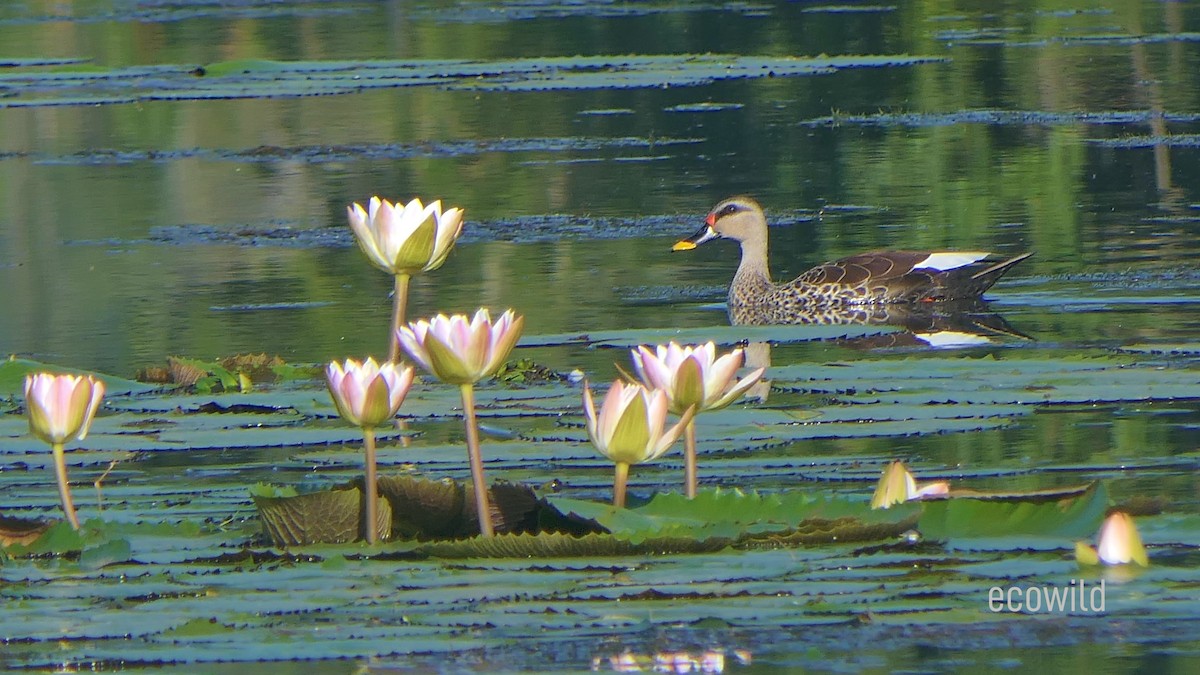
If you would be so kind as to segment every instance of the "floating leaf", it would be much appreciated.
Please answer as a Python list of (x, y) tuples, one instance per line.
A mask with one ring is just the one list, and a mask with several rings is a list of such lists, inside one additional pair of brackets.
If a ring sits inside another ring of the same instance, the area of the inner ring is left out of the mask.
[(278, 498), (295, 497), (298, 493), (294, 487), (290, 486), (278, 486), (261, 482), (249, 487), (251, 497)]
[(16, 518), (0, 515), (0, 547), (6, 547), (16, 544), (26, 546), (36, 540), (53, 525), (55, 521), (38, 520), (22, 518)]
[(229, 635), (238, 629), (235, 627), (224, 624), (212, 618), (193, 618), (180, 625), (169, 628), (161, 633), (161, 637), (183, 640), (191, 638)]
[(372, 89), (425, 86), (476, 91), (526, 91), (615, 89), (695, 86), (720, 81), (823, 74), (849, 68), (901, 67), (943, 61), (938, 57), (895, 55), (771, 57), (712, 54), (641, 55), (546, 57), (483, 61), (427, 59), (343, 61), (281, 61), (246, 59), (208, 64), (200, 68), (178, 65), (136, 66), (106, 69), (67, 65), (54, 72), (26, 71), (0, 75), (0, 85), (7, 88), (10, 97), (0, 100), (0, 107), (141, 101), (264, 98), (349, 94)]
[(455, 541), (433, 542), (421, 545), (418, 550), (429, 555), (442, 558), (467, 558), (482, 557), (505, 558), (538, 558), (616, 556), (642, 554), (698, 553), (715, 551), (725, 547), (727, 542), (716, 540), (701, 541), (686, 537), (668, 537), (647, 539), (636, 543), (624, 538), (602, 533), (593, 533), (580, 536), (561, 533), (540, 533), (536, 534), (499, 535)]
[(81, 551), (85, 545), (85, 533), (74, 529), (65, 521), (57, 521), (41, 532), (39, 536), (27, 544), (16, 543), (8, 547), (8, 553), (14, 556), (20, 556), (50, 554), (59, 555)]
[(117, 538), (107, 541), (96, 546), (84, 548), (80, 554), (79, 563), (82, 568), (94, 570), (102, 568), (107, 565), (126, 562), (132, 558), (132, 548), (130, 542), (126, 539)]
[[(473, 487), (449, 480), (435, 481), (404, 476), (382, 476), (378, 482), (380, 496), (388, 500), (392, 508), (394, 536), (426, 539), (467, 536), (479, 533)], [(499, 533), (529, 531), (536, 525), (538, 501), (528, 486), (496, 481), (489, 488), (489, 503), (494, 529)]]
[(1140, 366), (1133, 356), (1062, 356), (1047, 352), (1044, 358), (950, 357), (913, 357), (894, 359), (867, 359), (835, 363), (787, 366), (767, 371), (775, 386), (795, 386), (806, 391), (834, 394), (856, 401), (961, 406), (964, 414), (971, 415), (970, 405), (989, 404), (1043, 405), (1127, 401), (1200, 399), (1200, 371), (1184, 368), (1161, 368), (1150, 365)]
[(925, 537), (937, 540), (948, 540), (1018, 536), (1063, 538), (1069, 540), (1090, 537), (1098, 528), (1108, 507), (1108, 494), (1102, 483), (1096, 482), (1082, 492), (1066, 493), (1051, 491), (1026, 495), (981, 496), (924, 501), (918, 528)]
[[(277, 546), (285, 547), (325, 543), (343, 543), (358, 540), (362, 524), (362, 492), (357, 486), (302, 494), (291, 497), (252, 497), (262, 519), (264, 531)], [(379, 497), (377, 509), (378, 532), (383, 539), (390, 537), (392, 516), (390, 503)]]
[[(812, 541), (851, 541), (896, 535), (912, 526), (920, 507), (913, 504), (900, 505), (888, 511), (872, 510), (867, 502), (824, 495), (813, 495), (797, 492), (763, 494), (719, 489), (703, 490), (692, 501), (677, 493), (660, 493), (644, 504), (624, 509), (601, 503), (552, 496), (546, 498), (547, 503), (569, 519), (593, 523), (615, 536), (637, 543), (656, 538), (688, 538), (731, 542), (745, 540), (787, 542), (790, 535), (797, 544)], [(811, 537), (799, 536), (796, 532), (807, 532)]]
[(49, 371), (58, 373), (85, 374), (95, 375), (105, 383), (107, 397), (139, 392), (152, 391), (154, 387), (139, 382), (79, 369), (58, 366), (25, 359), (11, 358), (0, 362), (0, 395), (15, 395), (23, 392), (25, 375), (41, 371)]

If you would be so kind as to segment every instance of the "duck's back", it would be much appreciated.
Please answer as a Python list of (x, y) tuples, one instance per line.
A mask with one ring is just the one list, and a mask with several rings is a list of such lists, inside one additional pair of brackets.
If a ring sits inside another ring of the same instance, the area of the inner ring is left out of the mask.
[(871, 305), (978, 298), (1009, 269), (1031, 255), (1027, 253), (1008, 259), (998, 259), (984, 252), (877, 251), (847, 257), (814, 267), (790, 282), (776, 286), (749, 303), (747, 297), (739, 298), (741, 305), (760, 304), (763, 312), (769, 306), (784, 313), (832, 306)]

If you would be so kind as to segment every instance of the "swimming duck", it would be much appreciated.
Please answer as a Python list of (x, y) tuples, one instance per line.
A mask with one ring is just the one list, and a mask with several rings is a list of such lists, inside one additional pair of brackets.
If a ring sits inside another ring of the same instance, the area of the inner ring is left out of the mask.
[(729, 288), (727, 308), (733, 324), (812, 323), (802, 318), (821, 313), (822, 308), (863, 306), (969, 299), (978, 298), (1013, 266), (1032, 255), (1028, 253), (1002, 260), (985, 251), (877, 251), (850, 256), (814, 267), (790, 282), (779, 284), (772, 282), (769, 271), (767, 222), (761, 206), (751, 198), (737, 195), (719, 202), (707, 215), (704, 226), (690, 237), (675, 243), (673, 251), (690, 250), (715, 238), (733, 239), (741, 244), (741, 261)]

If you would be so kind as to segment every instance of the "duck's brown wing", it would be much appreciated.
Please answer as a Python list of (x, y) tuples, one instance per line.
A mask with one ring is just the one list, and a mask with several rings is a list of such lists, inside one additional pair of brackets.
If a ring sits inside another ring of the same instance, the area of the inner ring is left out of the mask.
[(823, 264), (805, 272), (798, 280), (803, 280), (807, 283), (856, 285), (876, 281), (885, 281), (900, 278), (911, 272), (917, 264), (929, 258), (930, 252), (910, 251), (881, 251), (858, 254)]
[(803, 273), (787, 286), (809, 289), (820, 298), (827, 298), (831, 301), (856, 303), (879, 302), (894, 302), (909, 295), (921, 286), (928, 286), (932, 280), (931, 274), (926, 272), (914, 273), (914, 266), (928, 258), (928, 252), (905, 251), (885, 251), (860, 254), (825, 263)]
[(927, 251), (879, 251), (850, 256), (812, 268), (787, 285), (799, 293), (803, 289), (817, 300), (826, 299), (832, 302), (865, 303), (889, 303), (915, 301), (961, 299), (978, 297), (1014, 265), (1028, 257), (1030, 252), (1001, 262), (989, 256), (949, 269), (920, 268), (934, 253)]

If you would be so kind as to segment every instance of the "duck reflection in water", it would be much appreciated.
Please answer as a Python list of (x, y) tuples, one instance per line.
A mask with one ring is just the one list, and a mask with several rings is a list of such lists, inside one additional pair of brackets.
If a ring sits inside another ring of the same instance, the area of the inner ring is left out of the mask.
[[(983, 251), (876, 251), (843, 258), (814, 267), (789, 282), (777, 284), (771, 280), (768, 261), (768, 227), (762, 208), (753, 198), (739, 196), (722, 200), (709, 212), (701, 229), (674, 245), (673, 251), (691, 250), (713, 239), (732, 239), (741, 245), (741, 260), (728, 290), (728, 312), (731, 325), (815, 324), (820, 325), (893, 325), (905, 330), (844, 340), (846, 344), (866, 349), (890, 347), (957, 347), (987, 344), (1000, 335), (1030, 339), (1009, 326), (1002, 317), (990, 311), (980, 296), (1013, 267), (1033, 254), (1029, 252), (1005, 259)], [(747, 347), (747, 365), (756, 367), (769, 365), (769, 345)], [(764, 400), (768, 382), (749, 394)]]

